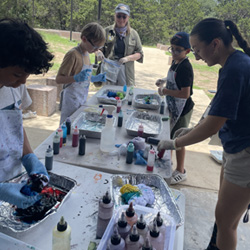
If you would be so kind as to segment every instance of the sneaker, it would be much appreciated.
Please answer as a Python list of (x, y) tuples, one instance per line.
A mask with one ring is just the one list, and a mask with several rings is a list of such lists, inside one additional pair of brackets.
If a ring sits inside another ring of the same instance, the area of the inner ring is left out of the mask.
[(172, 174), (171, 180), (170, 183), (172, 185), (179, 183), (187, 179), (187, 174), (185, 169), (184, 171), (186, 172), (182, 173), (177, 170), (175, 170)]

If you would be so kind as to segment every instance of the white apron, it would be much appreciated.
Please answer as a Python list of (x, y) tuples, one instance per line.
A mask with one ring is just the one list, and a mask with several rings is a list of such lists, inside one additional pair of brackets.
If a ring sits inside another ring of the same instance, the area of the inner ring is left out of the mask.
[(0, 182), (8, 180), (16, 176), (21, 173), (22, 169), (21, 159), (23, 152), (23, 133), (22, 116), (22, 112), (19, 108), (14, 95), (12, 87), (11, 89), (12, 95), (14, 100), (15, 106), (14, 110), (0, 110), (0, 126), (1, 124), (0, 133)]
[(61, 115), (60, 124), (61, 124), (70, 116), (81, 106), (86, 102), (88, 94), (91, 77), (92, 74), (92, 65), (85, 65), (83, 64), (82, 70), (89, 69), (91, 70), (91, 72), (89, 72), (89, 76), (88, 80), (81, 82), (74, 82), (66, 87), (63, 91), (63, 98), (61, 111)]
[[(170, 114), (171, 119), (170, 120), (170, 131), (172, 131), (172, 130), (179, 118), (182, 112), (186, 102), (186, 99), (169, 96), (167, 94), (166, 99), (167, 103)], [(172, 90), (177, 90), (178, 88), (178, 87), (175, 80), (176, 72), (179, 66), (186, 58), (185, 59), (181, 61), (175, 70), (176, 71), (170, 70), (168, 72), (167, 79), (167, 83), (166, 88)]]

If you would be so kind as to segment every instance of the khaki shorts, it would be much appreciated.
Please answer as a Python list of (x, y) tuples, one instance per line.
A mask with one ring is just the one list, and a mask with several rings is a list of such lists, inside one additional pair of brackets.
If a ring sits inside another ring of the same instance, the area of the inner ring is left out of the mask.
[(237, 153), (233, 154), (229, 154), (224, 151), (223, 156), (224, 178), (228, 181), (242, 187), (246, 188), (250, 188), (250, 147), (247, 148)]

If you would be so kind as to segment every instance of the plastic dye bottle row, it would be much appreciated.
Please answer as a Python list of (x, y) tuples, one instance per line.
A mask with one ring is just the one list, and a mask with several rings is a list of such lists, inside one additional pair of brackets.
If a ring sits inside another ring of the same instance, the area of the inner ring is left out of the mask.
[(165, 237), (166, 227), (163, 222), (159, 212), (155, 219), (148, 225), (147, 225), (142, 213), (139, 218), (139, 220), (131, 204), (131, 203), (129, 207), (126, 211), (122, 213), (120, 219), (119, 217), (118, 223), (114, 226), (114, 230), (112, 235), (110, 239), (108, 240), (108, 244), (107, 249), (114, 250), (142, 250), (140, 249), (147, 250), (163, 250), (164, 248)]
[[(55, 135), (53, 139), (53, 145), (54, 155), (59, 154), (60, 148), (64, 145), (62, 144), (66, 144), (67, 140), (67, 135), (70, 135), (71, 133), (71, 122), (69, 116), (66, 121), (58, 128)], [(75, 126), (72, 136), (72, 147), (79, 147), (79, 155), (85, 155), (86, 139), (85, 135), (83, 135), (79, 136), (79, 131), (77, 127), (78, 126)]]

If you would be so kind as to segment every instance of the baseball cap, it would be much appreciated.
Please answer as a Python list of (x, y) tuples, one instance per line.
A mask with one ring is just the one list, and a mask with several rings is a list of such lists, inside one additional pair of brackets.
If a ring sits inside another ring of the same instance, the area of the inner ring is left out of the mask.
[(171, 39), (171, 44), (172, 44), (183, 47), (186, 49), (191, 48), (189, 41), (189, 34), (185, 32), (177, 32)]
[(122, 4), (118, 4), (116, 8), (115, 9), (115, 13), (123, 13), (129, 16), (130, 14), (130, 9), (128, 5)]

